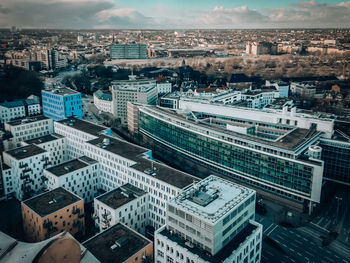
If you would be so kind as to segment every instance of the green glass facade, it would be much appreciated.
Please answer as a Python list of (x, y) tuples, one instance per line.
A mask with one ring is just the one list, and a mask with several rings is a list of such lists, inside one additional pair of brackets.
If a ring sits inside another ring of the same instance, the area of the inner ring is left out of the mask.
[(194, 155), (204, 161), (209, 161), (213, 162), (217, 165), (235, 172), (249, 174), (249, 177), (266, 183), (273, 183), (282, 186), (281, 191), (283, 189), (292, 192), (300, 191), (305, 196), (310, 196), (312, 188), (313, 166), (296, 162), (291, 159), (288, 160), (255, 151), (217, 140), (176, 126), (140, 111), (139, 118), (139, 127), (156, 138), (178, 149), (187, 151), (189, 154)]

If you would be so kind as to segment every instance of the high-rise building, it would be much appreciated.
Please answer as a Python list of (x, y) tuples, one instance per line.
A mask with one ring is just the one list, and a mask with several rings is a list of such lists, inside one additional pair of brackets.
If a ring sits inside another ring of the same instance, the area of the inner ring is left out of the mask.
[(147, 45), (145, 44), (130, 43), (126, 44), (113, 43), (110, 47), (110, 51), (111, 59), (143, 59), (147, 58)]
[(51, 118), (55, 121), (62, 120), (72, 116), (75, 116), (81, 119), (83, 114), (82, 113), (82, 104), (81, 93), (67, 88), (58, 88), (60, 89), (46, 90), (42, 90), (42, 94), (43, 114)]
[(155, 236), (155, 262), (195, 262), (199, 263), (212, 262), (260, 262), (262, 242), (262, 225), (254, 221), (255, 217), (255, 191), (249, 189), (212, 175), (186, 189), (178, 196), (172, 199), (167, 202), (167, 216), (166, 225), (156, 231)]
[(127, 104), (128, 102), (144, 104), (149, 105), (156, 105), (158, 96), (158, 94), (155, 80), (147, 79), (136, 79), (136, 76), (132, 75), (126, 80), (116, 81), (112, 82), (112, 106), (114, 115), (122, 120), (122, 122), (127, 123)]

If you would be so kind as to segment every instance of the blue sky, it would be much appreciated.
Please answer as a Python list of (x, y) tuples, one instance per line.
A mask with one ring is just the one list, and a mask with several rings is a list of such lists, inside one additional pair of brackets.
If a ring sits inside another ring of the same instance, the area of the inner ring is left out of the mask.
[(75, 29), (84, 28), (147, 29), (158, 29), (215, 28), (222, 29), (259, 28), (350, 28), (350, 1), (318, 0), (305, 1), (289, 0), (252, 0), (248, 1), (240, 0), (153, 0), (0, 0), (0, 27), (8, 27), (14, 25), (20, 27), (58, 28), (71, 28)]

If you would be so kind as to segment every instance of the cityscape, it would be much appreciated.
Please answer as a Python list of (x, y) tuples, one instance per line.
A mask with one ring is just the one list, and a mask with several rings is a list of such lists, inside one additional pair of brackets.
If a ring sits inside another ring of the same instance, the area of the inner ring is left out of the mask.
[(296, 0), (267, 1), (191, 0), (148, 1), (102, 0), (4, 0), (0, 4), (0, 211), (0, 263), (54, 262), (93, 263), (97, 262), (160, 263), (350, 263), (350, 71), (350, 1), (324, 0), (304, 2)]

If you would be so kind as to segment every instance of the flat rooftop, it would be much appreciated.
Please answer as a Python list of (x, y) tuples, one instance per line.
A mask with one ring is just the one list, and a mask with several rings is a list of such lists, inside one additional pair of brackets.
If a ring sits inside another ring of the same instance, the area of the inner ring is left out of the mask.
[(122, 206), (137, 198), (146, 194), (148, 194), (146, 192), (130, 184), (126, 184), (122, 186), (117, 188), (95, 198), (113, 209), (117, 209)]
[(211, 224), (214, 224), (221, 219), (234, 208), (238, 208), (239, 205), (252, 197), (255, 191), (217, 176), (212, 175), (199, 182), (194, 184), (183, 192), (182, 194), (169, 201), (168, 204), (195, 215)]
[[(113, 137), (101, 135), (96, 139), (87, 142), (92, 144), (112, 153), (119, 155), (135, 162), (131, 167), (139, 171), (147, 174), (151, 176), (181, 189), (191, 184), (194, 180), (198, 180), (198, 178), (191, 175), (172, 168), (164, 164), (158, 163), (147, 158), (145, 153), (150, 153), (152, 150), (147, 149), (125, 141), (123, 141)], [(104, 145), (103, 143), (104, 139), (109, 139), (109, 145)]]
[(172, 241), (185, 248), (192, 253), (197, 255), (201, 258), (208, 262), (215, 263), (221, 263), (227, 258), (248, 238), (258, 227), (252, 223), (248, 223), (233, 239), (214, 256), (208, 254), (208, 252), (198, 248), (199, 247), (189, 247), (186, 243), (187, 241), (183, 239), (174, 233), (170, 233), (170, 231), (165, 228), (159, 233), (164, 236), (165, 236)]
[(81, 93), (74, 90), (67, 88), (55, 88), (51, 90), (43, 90), (46, 92), (50, 93), (64, 96), (65, 95), (70, 95), (79, 94)]
[(123, 262), (137, 253), (144, 248), (152, 243), (152, 242), (141, 235), (122, 224), (118, 223), (88, 240), (82, 244), (85, 247), (101, 262)]
[(66, 119), (58, 121), (56, 122), (79, 130), (90, 134), (93, 135), (98, 135), (104, 131), (108, 129), (108, 128), (103, 126), (97, 125), (93, 123), (83, 120), (73, 117), (71, 117)]
[(12, 126), (15, 126), (22, 125), (39, 121), (45, 120), (49, 120), (50, 118), (43, 115), (37, 115), (39, 116), (31, 117), (26, 117), (15, 120), (6, 123)]
[(77, 159), (74, 159), (58, 165), (56, 166), (51, 167), (45, 170), (59, 177), (64, 175), (78, 170), (86, 167), (94, 163), (97, 163), (97, 161), (85, 156), (84, 156)]
[(24, 159), (30, 157), (40, 154), (44, 153), (47, 151), (33, 144), (32, 144), (17, 148), (12, 150), (6, 151), (6, 153), (18, 160)]
[(44, 217), (69, 205), (73, 204), (82, 199), (79, 197), (66, 190), (62, 186), (55, 189), (24, 201), (22, 202), (36, 213), (42, 217)]
[(50, 142), (59, 139), (64, 138), (64, 136), (54, 133), (48, 135), (36, 138), (25, 141), (26, 143), (31, 144), (40, 144)]

